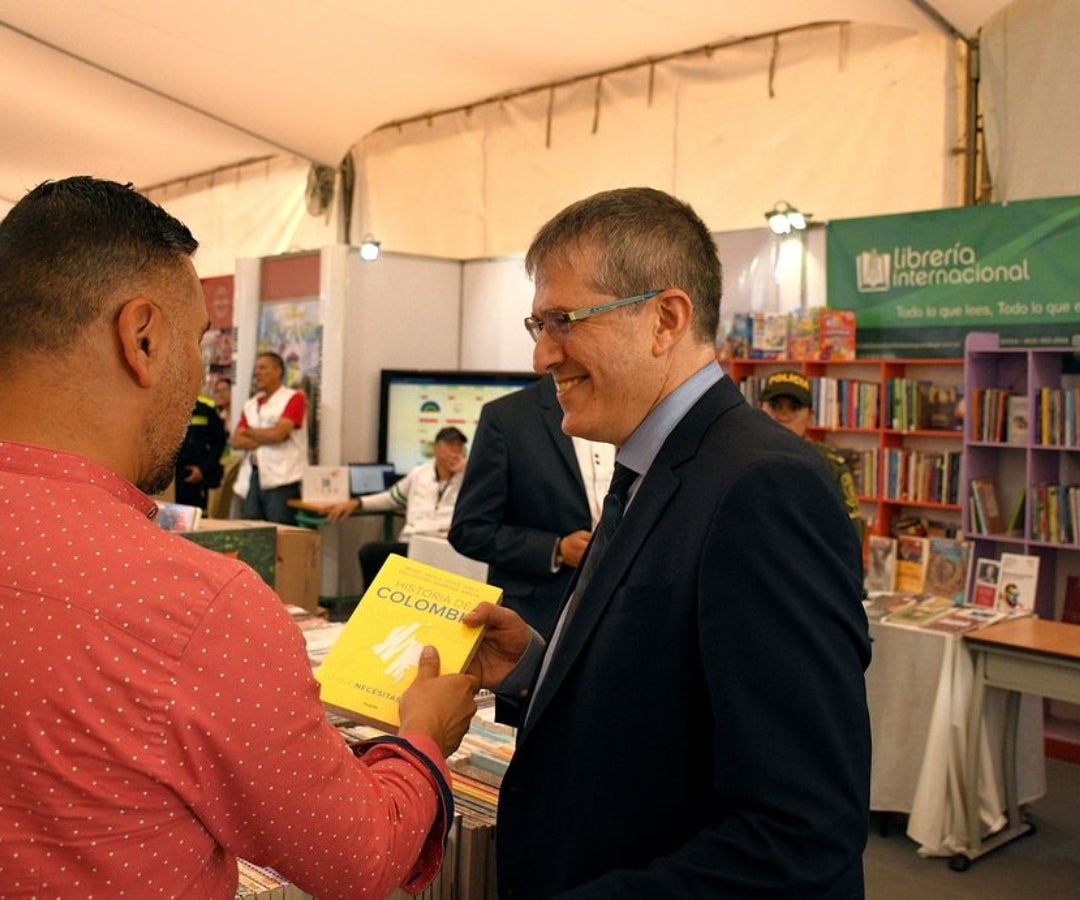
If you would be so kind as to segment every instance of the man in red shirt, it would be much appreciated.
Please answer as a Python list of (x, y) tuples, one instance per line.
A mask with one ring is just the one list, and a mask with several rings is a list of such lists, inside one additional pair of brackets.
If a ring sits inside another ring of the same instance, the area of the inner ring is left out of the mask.
[(0, 223), (0, 352), (7, 363), (10, 394), (0, 425), (0, 724), (0, 885), (5, 896), (176, 896), (232, 899), (238, 884), (236, 856), (270, 866), (318, 897), (384, 897), (399, 885), (414, 894), (431, 881), (439, 865), (453, 808), (443, 756), (455, 750), (474, 712), (475, 680), (465, 675), (438, 676), (438, 655), (426, 649), (419, 676), (402, 697), (400, 735), (351, 750), (325, 718), (302, 638), (277, 597), (248, 566), (157, 528), (149, 496), (168, 485), (202, 375), (200, 340), (209, 325), (202, 290), (190, 258), (198, 245), (185, 226), (127, 186), (78, 176), (31, 190)]

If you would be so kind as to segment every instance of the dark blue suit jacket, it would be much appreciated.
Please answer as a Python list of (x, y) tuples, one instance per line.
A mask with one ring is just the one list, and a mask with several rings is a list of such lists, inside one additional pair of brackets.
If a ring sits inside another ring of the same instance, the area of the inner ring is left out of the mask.
[(489, 563), (489, 583), (504, 588), (504, 601), (547, 639), (553, 629), (567, 587), (574, 570), (564, 566), (557, 572), (551, 572), (552, 555), (557, 538), (592, 526), (587, 496), (571, 439), (561, 429), (562, 414), (551, 377), (545, 376), (536, 384), (486, 404), (482, 408), (463, 482), (456, 504), (448, 540), (459, 553)]
[(503, 897), (740, 897), (860, 897), (869, 800), (870, 741), (863, 675), (870, 658), (868, 627), (861, 601), (861, 551), (824, 462), (810, 446), (747, 405), (726, 377), (704, 395), (672, 433), (644, 478), (540, 686), (501, 789), (497, 838), (499, 889)]

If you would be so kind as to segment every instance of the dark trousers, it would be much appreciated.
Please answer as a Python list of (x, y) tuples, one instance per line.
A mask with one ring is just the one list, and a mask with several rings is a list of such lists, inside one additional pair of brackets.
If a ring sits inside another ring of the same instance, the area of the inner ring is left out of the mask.
[(407, 556), (408, 544), (399, 542), (369, 542), (361, 547), (358, 552), (358, 558), (365, 589), (371, 584), (379, 571), (391, 553)]
[(301, 494), (301, 483), (296, 482), (269, 489), (260, 489), (258, 468), (254, 467), (252, 471), (249, 489), (242, 506), (242, 514), (245, 519), (261, 520), (290, 525), (297, 525), (296, 510), (286, 504), (289, 499), (299, 499)]

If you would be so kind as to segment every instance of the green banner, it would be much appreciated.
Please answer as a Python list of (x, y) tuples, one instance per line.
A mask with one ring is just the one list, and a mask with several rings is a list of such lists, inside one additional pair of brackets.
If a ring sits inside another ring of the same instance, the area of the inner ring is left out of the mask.
[(1033, 200), (877, 217), (830, 221), (826, 232), (827, 306), (857, 311), (857, 352), (859, 356), (940, 357), (962, 356), (964, 336), (971, 331), (993, 331), (1001, 335), (1001, 346), (1080, 346), (1080, 196)]

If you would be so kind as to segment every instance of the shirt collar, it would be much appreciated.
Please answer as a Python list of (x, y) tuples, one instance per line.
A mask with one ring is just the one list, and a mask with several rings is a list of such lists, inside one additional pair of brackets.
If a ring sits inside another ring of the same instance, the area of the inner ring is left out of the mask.
[(0, 441), (0, 470), (31, 476), (49, 478), (94, 486), (106, 491), (119, 501), (136, 509), (148, 518), (153, 518), (157, 513), (156, 503), (119, 474), (90, 459), (58, 450), (10, 441)]
[(717, 362), (710, 361), (663, 399), (646, 417), (617, 452), (616, 460), (641, 474), (647, 472), (671, 432), (706, 391), (720, 380), (724, 373)]

